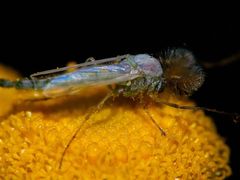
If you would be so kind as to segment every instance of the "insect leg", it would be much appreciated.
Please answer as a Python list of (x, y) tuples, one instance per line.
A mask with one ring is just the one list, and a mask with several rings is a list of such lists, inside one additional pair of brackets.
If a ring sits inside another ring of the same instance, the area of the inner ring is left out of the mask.
[(146, 103), (143, 107), (143, 109), (150, 118), (153, 123), (160, 131), (163, 136), (166, 136), (166, 134), (164, 130), (159, 126), (152, 116), (149, 111), (149, 108), (147, 104)]
[(108, 93), (99, 103), (99, 104), (89, 111), (85, 117), (82, 123), (81, 124), (74, 133), (70, 140), (68, 142), (62, 154), (59, 165), (59, 169), (61, 169), (64, 157), (68, 148), (69, 148), (71, 144), (76, 137), (79, 132), (85, 124), (91, 117), (92, 116), (100, 110), (104, 105), (107, 100), (115, 94), (112, 92)]
[(157, 99), (159, 98), (154, 98), (150, 96), (156, 103), (167, 105), (167, 106), (178, 109), (191, 110), (197, 111), (198, 110), (202, 110), (215, 113), (231, 116), (232, 117), (234, 122), (240, 122), (240, 114), (238, 113), (231, 113), (227, 112), (214, 109), (204, 107), (194, 106), (189, 106), (181, 105), (177, 104), (164, 101)]
[(100, 110), (108, 99), (112, 97), (114, 94), (115, 93), (111, 92), (109, 93), (100, 101), (98, 105), (89, 111), (85, 117), (85, 120), (88, 120), (89, 118)]

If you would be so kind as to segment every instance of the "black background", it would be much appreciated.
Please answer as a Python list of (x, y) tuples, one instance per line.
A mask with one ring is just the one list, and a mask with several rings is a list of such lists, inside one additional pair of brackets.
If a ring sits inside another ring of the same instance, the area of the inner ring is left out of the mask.
[[(155, 12), (154, 20), (146, 19), (143, 14), (140, 18), (137, 13), (135, 18), (124, 21), (113, 20), (107, 15), (98, 20), (92, 19), (79, 20), (63, 19), (57, 20), (53, 18), (46, 23), (38, 20), (42, 18), (26, 20), (25, 22), (25, 17), (18, 18), (14, 17), (14, 21), (9, 20), (1, 26), (2, 31), (0, 42), (1, 46), (0, 51), (0, 62), (15, 68), (25, 76), (35, 72), (65, 66), (67, 62), (74, 60), (80, 63), (89, 57), (94, 57), (98, 59), (129, 53), (133, 54), (142, 53), (156, 53), (166, 48), (177, 47), (183, 47), (191, 50), (199, 61), (216, 62), (233, 54), (240, 51), (240, 30), (237, 25), (235, 18), (226, 18), (225, 16), (200, 19), (195, 19), (189, 15), (185, 17), (178, 17), (176, 14), (173, 19), (165, 18)], [(232, 112), (236, 112), (240, 113), (239, 103), (240, 99), (239, 76), (240, 78), (240, 58), (238, 62), (223, 67), (212, 69), (206, 69), (206, 80), (203, 86), (191, 97), (201, 106)], [(225, 139), (227, 144), (231, 147), (231, 157), (230, 162), (233, 172), (232, 179), (240, 178), (240, 125), (233, 123), (230, 117), (213, 114), (208, 114), (213, 117), (217, 125), (218, 131)], [(122, 10), (117, 12), (121, 14), (125, 14)]]

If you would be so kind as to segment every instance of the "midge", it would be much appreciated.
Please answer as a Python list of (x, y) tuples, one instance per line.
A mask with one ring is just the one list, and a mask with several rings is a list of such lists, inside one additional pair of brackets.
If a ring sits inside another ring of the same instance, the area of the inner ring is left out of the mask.
[[(85, 119), (69, 141), (63, 152), (59, 167), (60, 169), (65, 154), (68, 148), (86, 121), (95, 113), (99, 110), (110, 97), (122, 95), (122, 96), (139, 98), (146, 97), (150, 97), (154, 102), (181, 109), (196, 110), (202, 109), (208, 111), (220, 113), (235, 116), (239, 118), (238, 114), (224, 112), (203, 107), (189, 106), (184, 106), (171, 103), (159, 99), (158, 94), (167, 89), (176, 95), (180, 95), (189, 96), (203, 84), (204, 80), (204, 73), (201, 67), (197, 64), (193, 55), (190, 51), (183, 49), (170, 49), (162, 53), (160, 57), (156, 58), (148, 54), (126, 55), (110, 58), (98, 60), (90, 59), (84, 63), (69, 67), (59, 68), (61, 69), (50, 70), (32, 74), (30, 79), (26, 79), (14, 81), (0, 79), (0, 87), (14, 87), (20, 89), (33, 89), (42, 91), (44, 98), (52, 98), (65, 95), (76, 94), (82, 87), (86, 87), (100, 85), (110, 85), (115, 84), (114, 88), (111, 86), (112, 91), (104, 97), (104, 98), (93, 110), (86, 114)], [(166, 135), (164, 131), (151, 116), (148, 110), (148, 105), (143, 103), (143, 108), (153, 122), (163, 135)], [(67, 72), (68, 69), (75, 69), (71, 72)]]
[[(87, 62), (73, 66), (40, 72), (32, 74), (30, 79), (24, 79), (15, 81), (11, 81), (3, 79), (0, 79), (0, 87), (14, 87), (18, 89), (30, 89), (41, 90), (45, 98), (52, 98), (65, 95), (76, 94), (80, 88), (88, 86), (117, 84), (113, 91), (114, 95), (122, 94), (123, 96), (130, 97), (142, 95), (150, 95), (157, 94), (168, 88), (174, 93), (180, 95), (190, 95), (200, 87), (204, 80), (204, 74), (200, 66), (198, 66), (191, 52), (184, 49), (174, 49), (172, 50), (168, 50), (162, 54), (162, 56), (158, 59), (147, 54), (129, 55), (118, 56), (95, 61), (93, 58), (87, 60)], [(74, 72), (63, 73), (67, 70), (74, 68)]]

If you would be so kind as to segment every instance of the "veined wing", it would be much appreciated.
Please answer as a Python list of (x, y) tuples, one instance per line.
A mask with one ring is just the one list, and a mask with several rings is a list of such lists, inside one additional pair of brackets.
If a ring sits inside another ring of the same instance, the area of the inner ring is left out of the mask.
[(74, 69), (76, 70), (83, 67), (93, 66), (106, 64), (107, 63), (117, 63), (131, 55), (122, 55), (120, 56), (113, 57), (111, 58), (107, 58), (99, 60), (95, 60), (90, 62), (86, 62), (84, 63), (78, 64), (71, 66), (65, 67), (54, 69), (38, 72), (30, 75), (31, 78), (34, 79), (42, 79), (46, 77), (52, 77), (59, 74), (63, 73), (68, 70), (70, 69)]
[[(100, 65), (92, 64), (89, 66), (81, 65), (83, 67), (73, 72), (64, 74), (57, 76), (49, 78), (49, 79), (43, 87), (43, 92), (45, 96), (50, 97), (63, 96), (61, 95), (73, 94), (79, 91), (83, 87), (93, 86), (104, 85), (114, 84), (128, 81), (136, 78), (142, 76), (142, 73), (137, 69), (132, 66), (127, 59), (126, 59), (117, 64), (104, 64), (103, 66), (101, 62)], [(109, 62), (108, 60), (103, 63)], [(96, 63), (95, 62), (90, 63)]]

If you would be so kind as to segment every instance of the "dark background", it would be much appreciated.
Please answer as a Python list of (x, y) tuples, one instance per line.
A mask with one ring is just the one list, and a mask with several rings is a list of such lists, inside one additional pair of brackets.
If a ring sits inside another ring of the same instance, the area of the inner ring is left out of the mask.
[[(87, 23), (79, 19), (72, 21), (51, 19), (47, 24), (40, 22), (36, 19), (25, 21), (21, 18), (10, 21), (0, 27), (2, 30), (0, 42), (0, 62), (15, 68), (25, 76), (29, 76), (32, 73), (49, 69), (65, 66), (67, 62), (74, 60), (80, 63), (89, 57), (94, 57), (98, 59), (129, 53), (133, 54), (142, 53), (156, 53), (164, 49), (174, 47), (183, 47), (192, 51), (200, 62), (216, 62), (233, 54), (240, 51), (240, 31), (234, 18), (226, 18), (225, 16), (200, 19), (191, 19), (191, 15), (180, 19), (177, 15), (172, 19), (166, 18), (162, 18), (151, 20), (142, 16), (136, 19), (128, 19), (127, 23), (124, 21), (111, 20), (108, 16), (104, 17), (97, 22), (87, 19)], [(239, 61), (220, 68), (206, 69), (206, 80), (203, 86), (191, 97), (201, 106), (232, 112), (240, 112), (239, 104), (240, 100), (239, 76), (240, 78), (240, 58)], [(233, 172), (232, 179), (240, 178), (240, 125), (233, 123), (231, 117), (224, 116), (210, 113), (209, 115), (215, 119), (219, 133), (225, 138), (226, 142), (231, 148), (231, 157), (230, 162)], [(157, 13), (152, 16), (159, 17)], [(110, 20), (105, 22), (106, 18)]]

